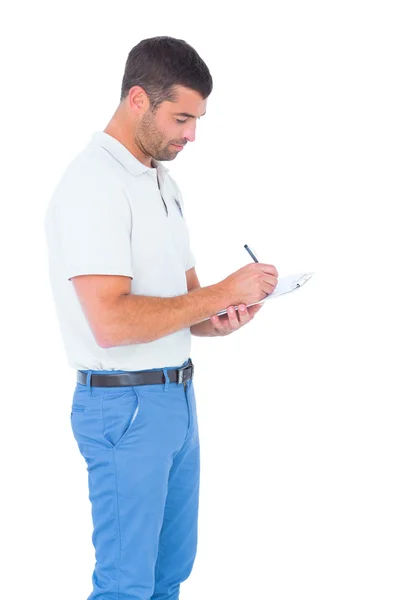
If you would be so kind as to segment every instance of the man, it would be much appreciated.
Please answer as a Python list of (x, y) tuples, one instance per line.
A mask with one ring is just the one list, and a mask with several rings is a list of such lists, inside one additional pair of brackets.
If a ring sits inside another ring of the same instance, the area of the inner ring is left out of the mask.
[[(199, 443), (190, 344), (191, 335), (212, 336), (229, 334), (250, 321), (261, 306), (245, 307), (260, 300), (275, 289), (278, 274), (274, 266), (257, 263), (247, 265), (217, 284), (201, 288), (196, 273), (179, 188), (160, 161), (172, 161), (195, 136), (196, 120), (205, 114), (207, 99), (212, 89), (212, 78), (206, 65), (194, 49), (183, 41), (166, 36), (143, 40), (130, 51), (126, 64), (119, 106), (104, 131), (95, 132), (88, 146), (71, 162), (58, 185), (47, 210), (45, 224), (49, 255), (50, 282), (69, 363), (77, 372), (77, 380), (70, 417), (73, 433), (88, 467), (89, 498), (92, 504), (93, 538), (96, 555), (90, 600), (178, 600), (180, 585), (190, 574), (196, 554), (199, 483)], [(215, 314), (228, 308), (234, 311), (220, 317)]]

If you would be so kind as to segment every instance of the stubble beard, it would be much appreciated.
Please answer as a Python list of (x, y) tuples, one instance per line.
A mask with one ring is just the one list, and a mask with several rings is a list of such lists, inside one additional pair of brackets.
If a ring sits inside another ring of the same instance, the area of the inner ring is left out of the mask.
[(165, 145), (165, 141), (163, 136), (160, 131), (156, 128), (153, 115), (150, 110), (145, 113), (140, 123), (136, 133), (136, 137), (135, 141), (144, 154), (148, 155), (159, 161), (169, 161), (174, 159), (179, 151), (174, 152), (169, 145)]

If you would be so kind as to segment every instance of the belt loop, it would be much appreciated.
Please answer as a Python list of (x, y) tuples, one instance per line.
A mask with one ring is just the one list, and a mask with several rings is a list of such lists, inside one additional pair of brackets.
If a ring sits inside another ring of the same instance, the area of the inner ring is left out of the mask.
[(168, 391), (168, 388), (170, 381), (166, 368), (163, 368), (164, 377), (165, 377), (164, 391)]
[(86, 386), (86, 388), (90, 395), (92, 395), (92, 391), (91, 380), (92, 371), (90, 369), (87, 373)]

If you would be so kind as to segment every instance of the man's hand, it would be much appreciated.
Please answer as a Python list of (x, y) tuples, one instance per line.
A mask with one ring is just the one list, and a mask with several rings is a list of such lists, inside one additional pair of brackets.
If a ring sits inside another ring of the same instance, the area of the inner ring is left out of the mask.
[(251, 321), (255, 315), (261, 308), (264, 304), (259, 304), (248, 307), (241, 303), (236, 311), (233, 305), (228, 307), (228, 313), (223, 315), (213, 315), (210, 319), (211, 323), (216, 335), (225, 336), (237, 330)]

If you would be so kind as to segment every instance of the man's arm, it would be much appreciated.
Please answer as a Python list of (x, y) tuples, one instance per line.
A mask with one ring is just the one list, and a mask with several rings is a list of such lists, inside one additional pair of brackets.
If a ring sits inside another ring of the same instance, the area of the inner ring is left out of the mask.
[[(210, 319), (204, 321), (190, 326), (191, 334), (198, 336), (203, 337), (209, 337), (218, 336), (219, 334), (215, 329)], [(195, 269), (194, 267), (186, 272), (187, 286), (188, 292), (201, 288)], [(222, 308), (218, 310), (223, 310), (227, 307)]]
[(131, 278), (126, 276), (108, 275), (82, 275), (71, 278), (83, 310), (98, 345), (104, 348), (150, 342), (200, 322), (228, 306), (230, 302), (225, 289), (220, 283), (206, 287), (193, 289), (184, 295), (164, 298), (131, 294)]

